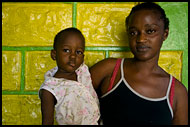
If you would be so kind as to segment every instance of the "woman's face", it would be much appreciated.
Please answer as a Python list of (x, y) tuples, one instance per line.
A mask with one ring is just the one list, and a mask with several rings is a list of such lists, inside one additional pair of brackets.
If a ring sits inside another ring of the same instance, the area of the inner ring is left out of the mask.
[(84, 52), (85, 44), (84, 39), (80, 38), (82, 37), (78, 35), (80, 34), (72, 33), (64, 37), (57, 48), (56, 53), (56, 60), (58, 68), (63, 72), (67, 73), (71, 73), (75, 72), (76, 69), (83, 63), (84, 59)]
[(148, 60), (154, 58), (158, 59), (160, 51), (160, 49), (164, 40), (167, 38), (168, 33), (168, 29), (164, 30), (164, 23), (162, 19), (160, 19), (160, 13), (156, 12), (158, 11), (148, 10), (139, 10), (141, 11), (137, 11), (132, 14), (129, 19), (128, 28), (129, 45), (133, 54), (134, 54), (135, 58), (139, 59), (140, 60)]

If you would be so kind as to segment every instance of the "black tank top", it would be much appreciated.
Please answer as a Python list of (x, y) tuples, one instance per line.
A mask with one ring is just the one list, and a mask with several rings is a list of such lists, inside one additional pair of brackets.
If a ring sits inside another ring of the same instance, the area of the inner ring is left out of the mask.
[(136, 125), (143, 125), (147, 124), (152, 125), (168, 125), (172, 124), (173, 113), (169, 100), (169, 95), (170, 89), (172, 82), (172, 77), (170, 74), (170, 80), (167, 92), (165, 97), (159, 98), (149, 98), (142, 95), (141, 95), (131, 88), (129, 84), (127, 82), (124, 77), (123, 70), (123, 65), (124, 59), (122, 59), (121, 66), (121, 78), (119, 82), (108, 92), (102, 96), (100, 98), (100, 104), (101, 118), (104, 125), (125, 125), (129, 124)]

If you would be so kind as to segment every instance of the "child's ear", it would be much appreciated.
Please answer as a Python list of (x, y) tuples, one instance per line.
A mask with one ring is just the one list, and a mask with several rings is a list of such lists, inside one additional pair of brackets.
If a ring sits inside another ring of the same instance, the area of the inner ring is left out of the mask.
[(51, 50), (51, 58), (54, 60), (56, 60), (56, 50)]
[(164, 36), (163, 40), (164, 42), (167, 38), (169, 33), (169, 29), (165, 29), (164, 32)]

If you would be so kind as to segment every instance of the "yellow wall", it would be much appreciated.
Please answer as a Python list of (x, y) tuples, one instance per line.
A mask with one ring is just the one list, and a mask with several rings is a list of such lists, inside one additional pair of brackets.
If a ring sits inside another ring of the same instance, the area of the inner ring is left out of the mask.
[[(109, 3), (89, 3), (71, 2), (67, 3), (63, 2), (55, 3), (57, 2), (49, 3), (35, 3), (23, 2), (19, 3), (3, 2), (2, 5), (2, 62), (2, 125), (8, 125), (12, 124), (21, 125), (31, 125), (41, 124), (41, 116), (40, 101), (38, 97), (38, 91), (44, 79), (44, 73), (55, 66), (57, 65), (50, 57), (50, 51), (52, 48), (53, 40), (56, 33), (65, 28), (73, 26), (79, 28), (83, 33), (86, 39), (86, 43), (85, 62), (89, 67), (101, 60), (108, 57), (130, 57), (134, 56), (130, 53), (126, 38), (125, 25), (124, 21), (133, 6), (138, 3), (133, 2)], [(169, 49), (161, 51), (159, 63), (165, 70), (173, 75), (181, 81), (183, 76), (182, 76), (184, 49), (176, 50)]]

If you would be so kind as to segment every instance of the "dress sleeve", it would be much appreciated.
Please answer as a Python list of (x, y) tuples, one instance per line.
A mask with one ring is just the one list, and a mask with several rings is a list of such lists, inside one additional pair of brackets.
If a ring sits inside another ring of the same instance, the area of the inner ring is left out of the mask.
[(57, 98), (54, 86), (47, 84), (43, 83), (40, 88), (38, 94), (39, 94), (39, 98), (41, 98), (41, 90), (43, 89), (49, 91), (56, 99), (58, 103), (58, 96)]
[(44, 82), (41, 86), (39, 92), (39, 97), (40, 95), (40, 90), (43, 89), (47, 90), (48, 91), (54, 95), (57, 101), (57, 103), (59, 103), (61, 98), (64, 97), (64, 90), (63, 88), (66, 83), (67, 85), (67, 81), (65, 80), (59, 80), (55, 78), (50, 78)]
[(52, 78), (55, 73), (57, 72), (58, 68), (57, 66), (53, 68), (52, 69), (47, 71), (44, 75), (44, 78), (45, 80), (41, 86), (38, 92), (39, 98), (42, 98), (40, 97), (41, 95), (41, 89), (44, 89), (50, 92), (54, 95), (57, 100), (59, 99), (57, 98), (55, 93), (54, 88), (56, 86), (57, 82), (54, 78)]

